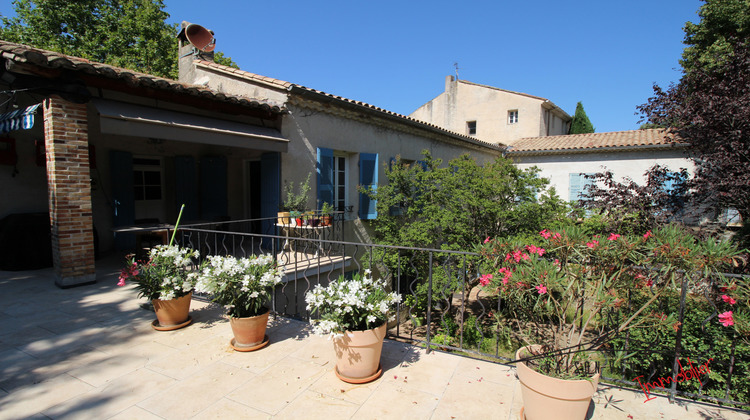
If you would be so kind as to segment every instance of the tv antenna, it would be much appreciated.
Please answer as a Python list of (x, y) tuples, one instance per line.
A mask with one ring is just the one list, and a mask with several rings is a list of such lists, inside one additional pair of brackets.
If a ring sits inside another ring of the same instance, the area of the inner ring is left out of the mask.
[(457, 62), (454, 62), (455, 71), (456, 75), (456, 80), (459, 80), (459, 67)]

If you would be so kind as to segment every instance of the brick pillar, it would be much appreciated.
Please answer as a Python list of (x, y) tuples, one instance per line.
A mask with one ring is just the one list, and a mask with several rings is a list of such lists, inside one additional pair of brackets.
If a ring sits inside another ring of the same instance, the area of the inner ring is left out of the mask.
[(59, 98), (49, 98), (44, 101), (44, 122), (48, 187), (48, 202), (50, 215), (52, 250), (56, 285), (63, 288), (95, 282), (93, 225), (88, 146), (87, 117), (86, 105), (71, 103)]

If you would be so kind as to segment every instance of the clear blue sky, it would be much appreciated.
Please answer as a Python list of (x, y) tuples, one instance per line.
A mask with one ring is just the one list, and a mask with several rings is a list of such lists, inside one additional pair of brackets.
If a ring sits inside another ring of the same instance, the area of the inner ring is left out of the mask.
[[(554, 0), (520, 1), (390, 1), (228, 1), (164, 0), (172, 22), (190, 21), (214, 30), (218, 49), (230, 56), (244, 70), (302, 85), (404, 114), (408, 114), (443, 91), (445, 76), (455, 74), (454, 63), (458, 62), (460, 79), (547, 98), (572, 115), (577, 102), (581, 100), (597, 132), (637, 129), (639, 125), (635, 107), (651, 97), (653, 83), (665, 86), (680, 79), (679, 60), (683, 47), (683, 27), (686, 21), (698, 22), (697, 11), (702, 3), (698, 0), (564, 1)], [(0, 7), (2, 15), (13, 14), (11, 5), (6, 0)]]

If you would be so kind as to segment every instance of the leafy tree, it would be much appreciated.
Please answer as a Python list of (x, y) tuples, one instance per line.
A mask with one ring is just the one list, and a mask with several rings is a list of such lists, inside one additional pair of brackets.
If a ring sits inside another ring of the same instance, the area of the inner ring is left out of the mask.
[(388, 184), (379, 186), (377, 192), (370, 193), (373, 198), (377, 199), (378, 219), (373, 223), (377, 239), (386, 244), (454, 250), (470, 250), (479, 241), (487, 237), (515, 235), (519, 233), (536, 233), (544, 228), (546, 222), (564, 214), (566, 207), (556, 196), (553, 190), (545, 190), (548, 180), (538, 177), (538, 169), (519, 170), (511, 160), (500, 158), (482, 167), (467, 154), (452, 160), (443, 168), (441, 159), (433, 159), (428, 151), (424, 151), (424, 162), (406, 162), (397, 157), (386, 170)]
[[(178, 56), (176, 39), (177, 25), (165, 22), (169, 15), (164, 9), (164, 0), (13, 0), (16, 18), (3, 17), (0, 37), (5, 40), (33, 46), (137, 71), (175, 79), (178, 74)], [(230, 58), (217, 53), (222, 64), (237, 66)]]
[(582, 102), (578, 102), (576, 108), (570, 127), (569, 134), (577, 134), (594, 133), (595, 129), (584, 110)]
[(735, 40), (743, 40), (747, 41), (750, 36), (750, 0), (702, 0), (706, 3), (700, 7), (698, 14), (702, 20), (698, 23), (687, 22), (684, 27), (685, 35), (684, 43), (688, 46), (684, 49), (680, 64), (686, 72), (699, 68), (711, 68), (717, 64), (717, 59), (731, 55), (734, 48)]
[(589, 179), (594, 179), (594, 183), (587, 185), (581, 203), (585, 208), (598, 210), (604, 217), (605, 231), (626, 234), (642, 233), (680, 217), (684, 215), (685, 207), (688, 197), (688, 184), (689, 174), (683, 167), (678, 173), (656, 164), (645, 173), (646, 183), (641, 185), (626, 177), (621, 183), (615, 179), (613, 173), (609, 170), (591, 175), (585, 175)]
[(652, 123), (668, 125), (681, 141), (688, 143), (691, 157), (696, 164), (696, 173), (690, 185), (697, 204), (721, 208), (733, 207), (737, 209), (746, 225), (750, 219), (750, 49), (747, 41), (734, 43), (732, 55), (725, 56), (715, 53), (713, 66), (700, 61), (695, 62), (693, 68), (683, 76), (678, 85), (673, 85), (667, 90), (654, 86), (655, 96), (638, 108)]

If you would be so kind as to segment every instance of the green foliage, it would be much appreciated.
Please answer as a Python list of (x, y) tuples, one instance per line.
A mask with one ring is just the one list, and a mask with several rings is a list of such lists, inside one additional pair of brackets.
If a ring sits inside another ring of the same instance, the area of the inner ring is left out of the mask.
[[(689, 358), (694, 365), (702, 364), (713, 358), (708, 365), (711, 373), (706, 376), (701, 376), (701, 382), (694, 378), (677, 383), (677, 390), (694, 393), (699, 393), (719, 398), (726, 398), (726, 386), (729, 381), (732, 390), (728, 398), (737, 401), (749, 401), (750, 395), (750, 344), (734, 337), (735, 331), (716, 322), (714, 306), (722, 304), (706, 300), (702, 295), (688, 295), (682, 326), (680, 361), (687, 368)], [(617, 376), (629, 381), (637, 382), (636, 378), (642, 374), (641, 382), (652, 381), (672, 376), (677, 334), (677, 323), (674, 328), (662, 329), (645, 328), (631, 329), (627, 335), (623, 334), (612, 340), (608, 352), (618, 363), (610, 363), (608, 374)], [(679, 295), (677, 291), (673, 291), (659, 298), (658, 307), (676, 319), (679, 311)], [(735, 361), (730, 380), (728, 372), (733, 350)], [(638, 304), (645, 296), (635, 295), (633, 304)], [(724, 310), (720, 305), (718, 311)]]
[[(3, 17), (0, 36), (3, 40), (25, 44), (141, 72), (174, 79), (178, 77), (178, 47), (176, 39), (177, 25), (165, 22), (169, 17), (162, 0), (13, 0), (16, 17), (11, 18)], [(214, 57), (222, 64), (236, 67), (231, 59), (218, 51)]]
[(214, 56), (213, 61), (218, 64), (230, 67), (237, 69), (240, 69), (239, 65), (233, 61), (231, 57), (227, 56), (222, 52), (218, 51), (219, 52), (215, 52)]
[(378, 219), (372, 222), (379, 242), (393, 245), (456, 250), (470, 250), (476, 242), (488, 236), (506, 236), (526, 232), (538, 232), (548, 221), (564, 217), (566, 205), (545, 189), (549, 181), (538, 177), (538, 169), (519, 170), (509, 159), (500, 158), (481, 167), (468, 154), (452, 160), (443, 168), (441, 160), (432, 158), (428, 151), (424, 151), (424, 161), (416, 164), (403, 161), (399, 157), (386, 168), (387, 184), (379, 186), (377, 192), (368, 192), (377, 201)]
[(289, 211), (303, 212), (308, 209), (307, 205), (308, 201), (308, 196), (311, 190), (310, 183), (311, 173), (308, 173), (307, 179), (299, 184), (296, 192), (295, 193), (294, 183), (285, 181), (285, 189), (286, 197), (283, 203), (282, 210)]
[(750, 0), (702, 0), (705, 2), (697, 13), (701, 19), (699, 23), (686, 22), (684, 29), (685, 33), (684, 43), (688, 46), (684, 49), (680, 63), (685, 71), (689, 72), (697, 68), (714, 68), (720, 60), (734, 53), (734, 41), (739, 40), (745, 42), (750, 38)]
[(582, 103), (578, 101), (576, 108), (575, 113), (571, 122), (569, 134), (577, 134), (594, 133), (595, 129), (584, 110)]

